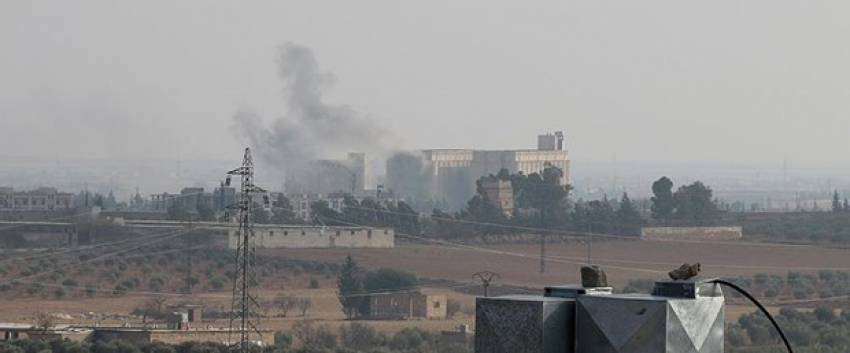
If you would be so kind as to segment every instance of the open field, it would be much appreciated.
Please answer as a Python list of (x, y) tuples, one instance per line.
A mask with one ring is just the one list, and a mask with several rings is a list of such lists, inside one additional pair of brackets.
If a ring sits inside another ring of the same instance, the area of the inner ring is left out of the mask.
[[(579, 267), (587, 255), (586, 243), (574, 242), (547, 244), (546, 274), (539, 274), (539, 247), (535, 244), (465, 245), (438, 244), (429, 245), (400, 242), (392, 249), (261, 249), (260, 253), (284, 259), (339, 263), (350, 253), (361, 265), (371, 268), (388, 267), (409, 271), (430, 279), (445, 279), (474, 285), (471, 274), (484, 269), (501, 273), (498, 283), (539, 288), (549, 284), (579, 283)], [(794, 246), (757, 243), (717, 243), (630, 241), (600, 241), (592, 244), (593, 262), (604, 266), (613, 285), (621, 288), (631, 278), (664, 278), (668, 270), (684, 262), (701, 261), (706, 276), (750, 276), (760, 272), (785, 276), (788, 271), (815, 272), (824, 269), (850, 271), (850, 250), (807, 246)], [(78, 290), (61, 299), (48, 299), (42, 296), (7, 296), (0, 304), (0, 321), (19, 322), (33, 322), (35, 314), (43, 312), (58, 314), (71, 319), (56, 319), (60, 323), (95, 324), (138, 324), (139, 319), (127, 315), (151, 297), (132, 293), (123, 296), (103, 295), (88, 299)], [(263, 277), (261, 300), (268, 302), (280, 293), (311, 298), (314, 304), (305, 318), (293, 313), (285, 318), (275, 316), (276, 310), (272, 308), (263, 323), (264, 328), (276, 330), (287, 329), (301, 319), (336, 327), (345, 323), (335, 291), (336, 284), (334, 276), (305, 273), (280, 272)], [(391, 333), (406, 327), (417, 327), (430, 330), (449, 330), (460, 324), (474, 325), (472, 313), (474, 297), (445, 288), (433, 287), (424, 291), (445, 294), (463, 304), (463, 312), (451, 320), (365, 321), (380, 331)], [(229, 284), (219, 291), (203, 289), (191, 296), (168, 295), (168, 305), (183, 302), (203, 303), (216, 311), (226, 312), (230, 306)], [(727, 321), (735, 321), (741, 314), (751, 312), (756, 308), (746, 305), (729, 305), (727, 315)], [(228, 323), (226, 319), (204, 320), (203, 326), (226, 327)], [(309, 278), (316, 278), (320, 283), (320, 289), (307, 289)], [(166, 275), (157, 272), (174, 269), (168, 268), (154, 268), (150, 275)], [(86, 316), (89, 312), (97, 313), (96, 317)]]
[[(539, 244), (523, 244), (480, 245), (467, 247), (451, 245), (428, 245), (399, 242), (394, 249), (265, 249), (263, 254), (315, 261), (340, 262), (350, 253), (357, 261), (368, 267), (391, 267), (413, 272), (422, 277), (450, 279), (470, 283), (472, 273), (483, 270), (495, 271), (502, 275), (498, 283), (526, 286), (538, 288), (550, 284), (579, 283), (579, 266), (586, 261), (587, 245), (579, 242), (549, 243), (546, 248), (547, 260), (545, 274), (539, 272)], [(660, 241), (600, 241), (592, 243), (592, 262), (604, 266), (611, 284), (621, 288), (631, 278), (666, 278), (666, 272), (685, 262), (702, 262), (704, 276), (750, 276), (760, 272), (785, 276), (788, 271), (815, 272), (824, 269), (850, 271), (850, 250), (808, 246), (799, 246), (759, 243), (664, 242)]]
[[(147, 296), (130, 294), (122, 297), (70, 298), (59, 300), (47, 300), (39, 298), (24, 298), (0, 301), (0, 322), (34, 323), (36, 313), (48, 313), (60, 316), (70, 316), (70, 318), (55, 318), (56, 323), (104, 325), (140, 324), (140, 319), (127, 315), (135, 308), (151, 298)], [(285, 294), (310, 298), (314, 304), (306, 316), (302, 316), (294, 310), (286, 317), (277, 317), (278, 312), (274, 309), (266, 313), (272, 316), (262, 319), (262, 328), (274, 330), (286, 330), (298, 321), (309, 320), (318, 325), (325, 324), (335, 329), (339, 326), (347, 323), (342, 313), (334, 287), (329, 286), (321, 289), (286, 289)], [(374, 327), (381, 332), (393, 333), (407, 327), (416, 327), (428, 330), (452, 330), (462, 324), (472, 325), (474, 321), (471, 312), (475, 297), (442, 289), (423, 288), (423, 292), (444, 294), (462, 303), (464, 310), (454, 318), (446, 320), (377, 320), (359, 321)], [(230, 307), (230, 292), (209, 292), (189, 296), (179, 295), (168, 296), (166, 304), (174, 304), (183, 302), (202, 303), (208, 308), (226, 309)], [(220, 328), (227, 328), (230, 320), (205, 318), (198, 328), (205, 326)], [(282, 292), (278, 290), (264, 290), (259, 293), (261, 301), (269, 301)], [(88, 312), (95, 312), (108, 317), (99, 319), (93, 319), (86, 317)]]

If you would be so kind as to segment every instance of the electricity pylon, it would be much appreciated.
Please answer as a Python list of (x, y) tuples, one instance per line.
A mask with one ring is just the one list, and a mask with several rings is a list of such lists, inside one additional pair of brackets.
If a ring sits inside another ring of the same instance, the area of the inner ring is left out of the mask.
[[(259, 313), (259, 305), (255, 293), (255, 289), (258, 283), (254, 267), (256, 263), (255, 246), (253, 223), (254, 194), (265, 191), (254, 185), (254, 169), (253, 162), (249, 148), (246, 147), (241, 167), (228, 172), (228, 180), (233, 174), (241, 177), (241, 192), (238, 202), (235, 206), (238, 212), (238, 220), (239, 226), (235, 234), (237, 240), (230, 323), (229, 337), (228, 342), (234, 345), (233, 350), (240, 353), (248, 353), (252, 344), (251, 338), (252, 334), (261, 335), (258, 329)], [(237, 329), (240, 337), (238, 344), (229, 338)]]

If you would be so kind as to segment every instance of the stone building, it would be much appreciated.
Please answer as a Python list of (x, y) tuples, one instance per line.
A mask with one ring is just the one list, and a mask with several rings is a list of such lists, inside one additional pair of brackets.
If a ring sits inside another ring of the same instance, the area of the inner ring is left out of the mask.
[(430, 295), (419, 292), (401, 292), (397, 293), (384, 293), (374, 294), (367, 297), (368, 315), (370, 318), (381, 319), (411, 319), (415, 318), (428, 319), (445, 319), (447, 316), (447, 297), (444, 295)]

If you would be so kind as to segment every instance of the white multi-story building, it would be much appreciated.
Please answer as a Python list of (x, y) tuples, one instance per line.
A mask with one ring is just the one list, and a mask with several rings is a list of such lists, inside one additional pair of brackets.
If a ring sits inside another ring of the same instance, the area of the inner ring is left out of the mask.
[(482, 176), (498, 173), (503, 168), (512, 173), (520, 172), (527, 174), (541, 172), (548, 166), (558, 167), (562, 172), (561, 184), (566, 185), (570, 183), (570, 161), (568, 152), (565, 148), (563, 133), (559, 131), (552, 134), (538, 135), (538, 149), (498, 150), (452, 149), (433, 149), (420, 151), (421, 160), (420, 171), (426, 173), (425, 177), (419, 180), (410, 180), (413, 173), (402, 169), (410, 169), (412, 164), (407, 159), (395, 164), (392, 158), (387, 165), (388, 184), (391, 189), (402, 196), (412, 189), (422, 188), (424, 186), (415, 184), (424, 183), (429, 195), (436, 199), (444, 199), (451, 208), (462, 207), (476, 192), (475, 182)]

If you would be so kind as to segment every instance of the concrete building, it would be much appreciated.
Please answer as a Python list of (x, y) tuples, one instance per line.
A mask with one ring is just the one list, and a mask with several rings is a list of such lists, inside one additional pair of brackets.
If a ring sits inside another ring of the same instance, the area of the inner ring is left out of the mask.
[(344, 207), (344, 199), (346, 194), (337, 192), (338, 193), (318, 194), (295, 194), (287, 196), (289, 199), (296, 217), (297, 217), (305, 222), (312, 222), (313, 220), (311, 205), (315, 202), (324, 201), (328, 203), (329, 208), (330, 208), (337, 212), (342, 212)]
[(447, 297), (444, 295), (429, 295), (418, 292), (413, 292), (405, 293), (402, 292), (398, 293), (392, 293), (374, 294), (367, 297), (368, 309), (368, 317), (376, 319), (410, 319), (414, 318), (429, 319), (445, 319), (447, 316)]
[(27, 211), (42, 211), (63, 210), (72, 208), (73, 193), (58, 192), (55, 188), (49, 187), (42, 187), (29, 191), (16, 191), (10, 187), (2, 187), (0, 190), (0, 210)]
[(645, 240), (687, 240), (710, 241), (734, 241), (743, 239), (742, 227), (738, 226), (719, 226), (717, 227), (643, 227), (641, 230), (641, 238)]
[(237, 192), (235, 188), (230, 186), (226, 186), (222, 184), (220, 187), (215, 188), (212, 196), (213, 204), (213, 209), (217, 211), (222, 211), (227, 207), (236, 203), (237, 197)]
[[(560, 182), (565, 185), (570, 183), (570, 159), (564, 144), (563, 133), (557, 132), (538, 136), (538, 149), (500, 150), (448, 149), (439, 149), (423, 150), (413, 154), (421, 160), (413, 164), (409, 159), (390, 159), (387, 163), (387, 177), (388, 187), (402, 197), (423, 194), (439, 200), (445, 200), (449, 208), (456, 209), (463, 207), (476, 192), (475, 183), (480, 177), (497, 173), (503, 168), (512, 173), (521, 173), (529, 174), (539, 172), (549, 166), (557, 167), (564, 172)], [(420, 177), (410, 177), (414, 174), (425, 174)]]
[[(287, 225), (254, 225), (256, 247), (261, 248), (393, 248), (395, 232), (392, 228), (339, 227), (292, 226)], [(238, 239), (235, 228), (230, 227), (228, 230), (229, 248), (236, 249)]]
[(481, 184), (481, 187), (484, 191), (488, 201), (503, 212), (508, 217), (512, 217), (514, 212), (514, 196), (511, 182), (507, 180), (502, 180), (494, 178), (489, 178)]

